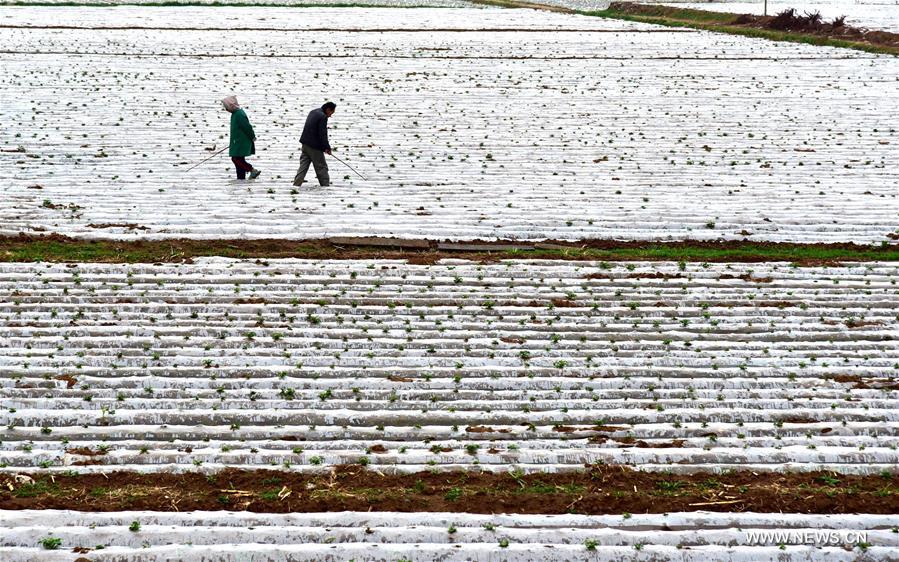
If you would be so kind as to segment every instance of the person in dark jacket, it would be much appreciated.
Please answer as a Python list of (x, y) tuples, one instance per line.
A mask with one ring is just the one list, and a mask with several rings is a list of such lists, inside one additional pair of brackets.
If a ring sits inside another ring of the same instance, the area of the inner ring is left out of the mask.
[(302, 145), (300, 163), (293, 185), (298, 187), (304, 182), (310, 163), (314, 166), (316, 176), (321, 186), (329, 186), (330, 182), (327, 163), (324, 154), (331, 154), (331, 147), (328, 140), (327, 123), (330, 116), (334, 113), (337, 105), (332, 102), (327, 102), (319, 108), (313, 110), (308, 114), (300, 140)]
[(261, 172), (246, 161), (246, 156), (255, 154), (255, 142), (256, 137), (245, 111), (239, 106), (236, 96), (228, 96), (221, 101), (227, 111), (231, 113), (229, 153), (236, 169), (237, 179), (244, 180), (248, 171), (251, 179), (257, 178)]

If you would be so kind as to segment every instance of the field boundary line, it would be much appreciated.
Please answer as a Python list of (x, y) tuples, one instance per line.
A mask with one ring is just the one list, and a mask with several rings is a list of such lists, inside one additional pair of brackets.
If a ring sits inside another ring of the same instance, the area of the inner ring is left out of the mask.
[(691, 504), (701, 504), (705, 511), (769, 513), (790, 512), (836, 514), (854, 511), (872, 514), (897, 514), (895, 473), (889, 471), (867, 475), (849, 475), (823, 471), (798, 473), (738, 471), (679, 474), (640, 471), (621, 465), (585, 465), (579, 471), (551, 473), (492, 472), (460, 470), (393, 474), (356, 465), (335, 465), (308, 473), (270, 469), (226, 468), (218, 472), (142, 473), (119, 471), (88, 474), (63, 473), (47, 474), (32, 473), (32, 479), (15, 479), (14, 473), (0, 475), (0, 510), (55, 509), (108, 512), (136, 509), (165, 512), (235, 509), (257, 513), (286, 513), (350, 511), (392, 511), (494, 513), (498, 504), (506, 511), (521, 514), (558, 514), (603, 515), (629, 512), (650, 514), (695, 511)]
[(899, 244), (864, 245), (851, 243), (824, 243), (812, 244), (734, 241), (697, 241), (657, 242), (592, 239), (575, 241), (550, 240), (532, 241), (510, 240), (470, 240), (450, 241), (372, 237), (344, 237), (298, 240), (276, 239), (163, 239), (155, 240), (83, 239), (57, 235), (21, 235), (17, 236), (0, 236), (0, 262), (81, 262), (126, 263), (186, 262), (198, 257), (331, 259), (342, 260), (375, 259), (406, 259), (413, 263), (431, 263), (448, 258), (459, 258), (488, 263), (510, 259), (598, 260), (621, 261), (748, 262), (783, 261), (804, 265), (835, 265), (844, 262), (899, 262)]

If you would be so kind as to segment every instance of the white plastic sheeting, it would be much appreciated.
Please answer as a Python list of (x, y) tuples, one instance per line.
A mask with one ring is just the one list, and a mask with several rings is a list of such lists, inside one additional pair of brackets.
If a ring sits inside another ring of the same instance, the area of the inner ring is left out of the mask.
[[(427, 266), (391, 261), (240, 261), (208, 257), (192, 265), (0, 264), (0, 424), (8, 427), (0, 446), (0, 463), (5, 471), (212, 470), (232, 466), (318, 471), (363, 459), (383, 471), (452, 470), (576, 470), (586, 463), (603, 462), (678, 472), (740, 468), (772, 471), (829, 469), (849, 473), (875, 473), (896, 468), (899, 439), (899, 403), (895, 394), (897, 346), (897, 267), (883, 263), (800, 269), (783, 263), (714, 265), (658, 263), (518, 262), (484, 265), (453, 261)], [(97, 452), (102, 444), (105, 454), (83, 455), (81, 446)]]
[[(439, 239), (510, 238), (736, 239), (803, 242), (885, 242), (896, 229), (899, 201), (895, 190), (899, 133), (882, 119), (899, 103), (899, 61), (894, 57), (530, 10), (470, 9), (381, 10), (196, 8), (153, 9), (0, 8), (5, 20), (19, 25), (64, 24), (77, 29), (0, 29), (4, 48), (1, 117), (10, 133), (3, 141), (0, 163), (13, 174), (0, 188), (0, 234), (56, 232), (84, 237), (304, 238), (346, 235), (376, 235)], [(330, 135), (339, 155), (369, 178), (366, 182), (332, 161), (333, 188), (291, 186), (299, 158), (298, 139), (306, 112), (328, 98), (338, 103)], [(258, 135), (255, 165), (264, 171), (259, 181), (238, 182), (225, 155), (192, 171), (187, 169), (227, 143), (227, 116), (217, 101), (230, 92), (239, 95)]]
[[(71, 549), (78, 546), (93, 549), (83, 555), (96, 562), (127, 560), (145, 562), (158, 560), (260, 562), (311, 560), (344, 561), (349, 559), (372, 561), (418, 560), (539, 561), (585, 560), (706, 561), (758, 562), (887, 560), (899, 556), (899, 537), (894, 516), (733, 513), (698, 512), (624, 516), (520, 515), (478, 515), (458, 513), (395, 513), (255, 514), (240, 512), (157, 513), (153, 512), (89, 513), (43, 510), (33, 511), (0, 512), (0, 555), (8, 562), (73, 560)], [(52, 536), (62, 541), (58, 551), (42, 550), (37, 541)], [(141, 525), (138, 531), (128, 530), (135, 520)]]

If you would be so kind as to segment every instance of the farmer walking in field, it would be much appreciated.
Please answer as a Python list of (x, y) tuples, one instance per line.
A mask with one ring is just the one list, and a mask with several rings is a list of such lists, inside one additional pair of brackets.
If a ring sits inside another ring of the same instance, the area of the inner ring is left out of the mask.
[(231, 113), (230, 124), (230, 134), (229, 155), (236, 168), (237, 178), (241, 180), (245, 179), (248, 171), (251, 179), (256, 179), (262, 172), (246, 161), (246, 157), (255, 154), (255, 143), (256, 137), (245, 111), (239, 106), (236, 96), (228, 96), (222, 100), (223, 107)]
[(328, 139), (327, 124), (330, 117), (336, 109), (336, 104), (332, 102), (327, 102), (319, 108), (313, 110), (308, 114), (300, 140), (302, 145), (300, 163), (293, 185), (300, 186), (304, 182), (310, 163), (314, 166), (316, 176), (321, 186), (329, 186), (330, 182), (327, 163), (324, 155), (332, 152)]

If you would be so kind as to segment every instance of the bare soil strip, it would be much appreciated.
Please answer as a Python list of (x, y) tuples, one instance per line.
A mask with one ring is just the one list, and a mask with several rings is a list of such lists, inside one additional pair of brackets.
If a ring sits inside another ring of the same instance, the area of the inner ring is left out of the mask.
[(887, 473), (871, 476), (853, 476), (822, 472), (791, 474), (736, 472), (718, 475), (710, 474), (674, 475), (638, 472), (625, 467), (589, 466), (581, 472), (525, 475), (460, 472), (425, 472), (391, 476), (356, 465), (342, 465), (319, 474), (261, 470), (255, 471), (225, 470), (216, 474), (182, 473), (141, 474), (124, 472), (39, 477), (32, 481), (19, 481), (12, 475), (0, 477), (0, 509), (65, 509), (99, 512), (130, 510), (175, 511), (208, 510), (241, 510), (263, 513), (357, 511), (440, 512), (550, 514), (576, 514), (659, 513), (701, 510), (731, 512), (857, 513), (882, 514), (899, 513), (899, 474)]
[[(696, 262), (743, 262), (788, 261), (807, 266), (834, 265), (844, 262), (877, 261), (899, 261), (899, 247), (895, 244), (876, 246), (847, 243), (805, 244), (721, 241), (642, 242), (594, 239), (573, 242), (552, 240), (537, 242), (521, 242), (512, 240), (447, 242), (421, 239), (369, 238), (342, 238), (301, 240), (267, 239), (196, 240), (190, 239), (128, 241), (107, 239), (85, 240), (58, 235), (20, 236), (0, 236), (0, 261), (13, 262), (186, 263), (190, 263), (193, 258), (215, 256), (246, 259), (285, 258), (349, 260), (370, 259), (407, 259), (410, 263), (429, 264), (447, 258), (459, 258), (485, 263), (508, 259), (613, 260), (666, 260)], [(126, 225), (132, 230), (141, 229), (140, 225)]]

